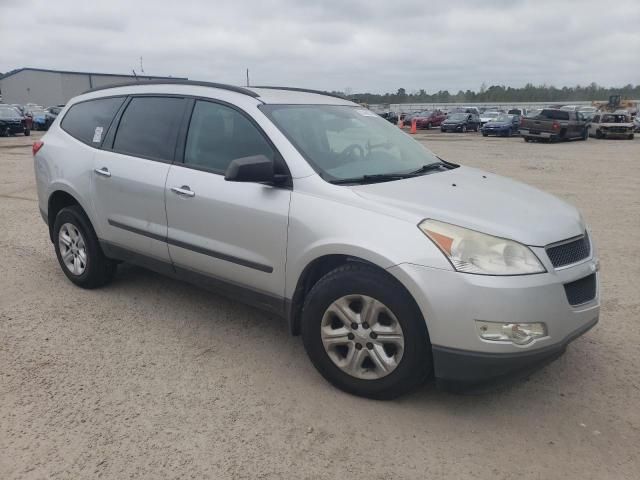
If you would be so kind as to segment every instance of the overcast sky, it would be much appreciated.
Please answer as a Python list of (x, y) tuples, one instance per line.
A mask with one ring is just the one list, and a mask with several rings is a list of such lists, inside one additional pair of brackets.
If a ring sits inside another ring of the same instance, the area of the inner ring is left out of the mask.
[(244, 84), (246, 67), (250, 68), (251, 84), (285, 85), (330, 90), (382, 93), (404, 87), (408, 92), (422, 88), (428, 91), (479, 89), (482, 83), (521, 86), (527, 83), (562, 85), (588, 84), (593, 81), (609, 87), (640, 83), (640, 0), (484, 0), (480, 1), (302, 0), (182, 0), (178, 1), (142, 0), (0, 0), (0, 72), (27, 67), (118, 73), (140, 72), (140, 55), (147, 75), (185, 76), (194, 79)]

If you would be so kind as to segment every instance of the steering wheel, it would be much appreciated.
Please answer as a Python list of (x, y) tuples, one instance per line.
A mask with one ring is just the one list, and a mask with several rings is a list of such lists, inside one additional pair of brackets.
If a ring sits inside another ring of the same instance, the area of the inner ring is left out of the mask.
[[(351, 144), (342, 151), (336, 158), (336, 163), (341, 163), (342, 161), (346, 161), (350, 159), (354, 156), (354, 152), (357, 150), (359, 153), (360, 160), (365, 159), (365, 153), (363, 148), (358, 144)], [(357, 160), (354, 159), (350, 161)]]

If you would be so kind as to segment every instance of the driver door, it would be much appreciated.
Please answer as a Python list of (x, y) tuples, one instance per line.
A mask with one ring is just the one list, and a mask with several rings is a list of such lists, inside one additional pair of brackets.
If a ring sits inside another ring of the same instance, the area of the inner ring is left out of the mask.
[(257, 183), (226, 182), (224, 172), (232, 160), (253, 155), (264, 155), (279, 164), (279, 155), (259, 127), (242, 112), (228, 105), (206, 100), (195, 100), (193, 107), (182, 160), (170, 166), (165, 191), (169, 252), (177, 272), (189, 281), (212, 283), (215, 289), (228, 290), (233, 286), (242, 288), (231, 292), (237, 296), (250, 291), (254, 294), (243, 297), (246, 302), (277, 309), (284, 296), (284, 285), (288, 219), (291, 190)]

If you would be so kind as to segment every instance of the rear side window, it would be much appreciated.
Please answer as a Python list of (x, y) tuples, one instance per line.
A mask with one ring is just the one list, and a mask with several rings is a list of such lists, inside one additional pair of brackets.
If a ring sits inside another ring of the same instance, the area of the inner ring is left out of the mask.
[(185, 102), (183, 98), (160, 97), (134, 97), (127, 106), (121, 117), (112, 150), (125, 154), (169, 162), (173, 160), (178, 131), (181, 123)]
[(203, 168), (218, 173), (224, 173), (230, 162), (234, 159), (257, 155), (263, 155), (274, 161), (275, 152), (261, 133), (245, 116), (234, 109), (220, 104), (204, 101), (197, 101), (194, 108), (189, 128), (185, 151), (184, 164)]
[(112, 97), (86, 101), (73, 105), (65, 115), (61, 124), (62, 129), (78, 140), (95, 147), (99, 147), (114, 116), (124, 101), (124, 97)]

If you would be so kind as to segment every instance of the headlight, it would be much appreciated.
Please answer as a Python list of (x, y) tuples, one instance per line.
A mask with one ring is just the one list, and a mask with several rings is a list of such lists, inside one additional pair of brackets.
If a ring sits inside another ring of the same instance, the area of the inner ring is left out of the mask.
[(517, 242), (493, 236), (439, 221), (428, 219), (423, 221), (418, 225), (422, 232), (430, 238), (448, 258), (455, 270), (462, 272), (489, 275), (516, 275), (541, 273), (546, 271), (538, 259), (528, 247)]

